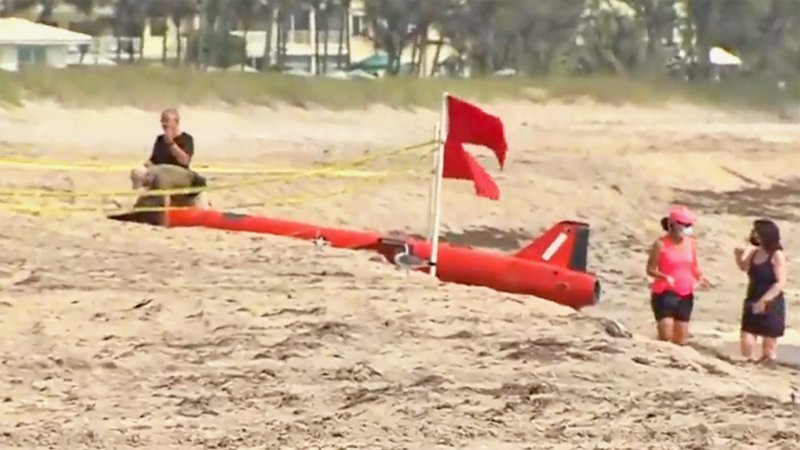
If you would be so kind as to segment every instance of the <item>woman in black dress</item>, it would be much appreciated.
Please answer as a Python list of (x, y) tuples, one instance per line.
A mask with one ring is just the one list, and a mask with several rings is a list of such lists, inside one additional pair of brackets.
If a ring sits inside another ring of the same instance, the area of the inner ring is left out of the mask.
[(777, 358), (777, 339), (784, 334), (786, 314), (786, 308), (783, 290), (786, 279), (786, 259), (781, 245), (779, 227), (773, 222), (766, 219), (759, 219), (754, 222), (750, 238), (750, 248), (739, 247), (735, 250), (736, 262), (740, 269), (747, 272), (749, 281), (742, 315), (741, 330), (741, 351), (743, 356), (749, 360), (754, 360), (754, 352), (759, 336), (762, 340), (762, 349), (760, 362), (771, 362)]

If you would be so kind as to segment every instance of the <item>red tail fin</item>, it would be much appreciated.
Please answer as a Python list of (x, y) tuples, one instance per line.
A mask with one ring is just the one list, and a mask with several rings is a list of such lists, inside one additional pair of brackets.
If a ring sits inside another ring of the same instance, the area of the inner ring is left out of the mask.
[(587, 268), (589, 225), (585, 223), (569, 221), (562, 221), (553, 226), (527, 246), (516, 253), (514, 257), (535, 261), (539, 261), (577, 271), (585, 272)]

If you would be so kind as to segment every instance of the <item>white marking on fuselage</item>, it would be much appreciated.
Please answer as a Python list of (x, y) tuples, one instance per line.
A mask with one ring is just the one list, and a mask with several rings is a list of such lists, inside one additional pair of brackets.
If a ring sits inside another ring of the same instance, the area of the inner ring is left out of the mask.
[(567, 233), (561, 232), (545, 250), (542, 255), (542, 259), (545, 261), (549, 261), (560, 248), (564, 243), (567, 239)]

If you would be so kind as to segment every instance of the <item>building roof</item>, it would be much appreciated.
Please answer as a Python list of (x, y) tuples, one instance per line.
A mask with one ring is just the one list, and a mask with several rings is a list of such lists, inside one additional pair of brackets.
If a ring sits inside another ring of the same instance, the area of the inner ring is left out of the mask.
[(29, 45), (53, 45), (58, 44), (65, 45), (88, 44), (92, 42), (92, 36), (85, 34), (47, 25), (41, 24), (18, 18), (0, 18), (0, 44)]

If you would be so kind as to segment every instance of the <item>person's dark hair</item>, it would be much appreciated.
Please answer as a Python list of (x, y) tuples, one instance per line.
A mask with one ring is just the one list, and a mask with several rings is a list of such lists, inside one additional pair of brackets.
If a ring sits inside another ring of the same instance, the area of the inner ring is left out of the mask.
[(766, 250), (771, 253), (782, 249), (779, 226), (769, 219), (759, 219), (753, 222), (753, 228), (759, 240), (761, 246)]
[(669, 231), (669, 221), (668, 217), (663, 217), (660, 222), (661, 226), (664, 231)]

